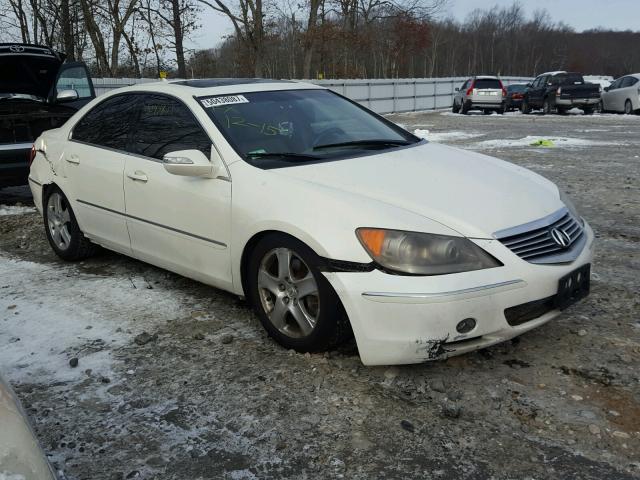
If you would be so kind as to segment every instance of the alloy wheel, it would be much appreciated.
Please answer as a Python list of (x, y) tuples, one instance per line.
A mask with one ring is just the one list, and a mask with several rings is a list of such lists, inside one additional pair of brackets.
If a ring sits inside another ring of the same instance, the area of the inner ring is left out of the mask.
[(70, 210), (63, 196), (59, 192), (54, 192), (49, 196), (47, 204), (47, 221), (50, 234), (53, 241), (59, 249), (63, 251), (68, 249), (71, 241), (71, 234), (69, 228), (71, 220)]
[(258, 291), (261, 305), (269, 320), (281, 333), (290, 337), (299, 338), (306, 337), (312, 333), (317, 323), (320, 312), (320, 297), (318, 285), (311, 271), (304, 261), (292, 249), (282, 247), (271, 250), (263, 257), (258, 270)]

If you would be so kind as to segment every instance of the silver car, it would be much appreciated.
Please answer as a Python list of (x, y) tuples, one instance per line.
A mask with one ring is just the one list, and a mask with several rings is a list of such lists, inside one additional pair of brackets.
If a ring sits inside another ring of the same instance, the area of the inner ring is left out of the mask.
[(45, 457), (43, 452), (15, 395), (7, 383), (0, 376), (0, 479), (55, 480), (55, 475)]
[(632, 74), (617, 79), (601, 93), (601, 108), (603, 112), (622, 112), (626, 114), (640, 113), (640, 74)]
[(455, 89), (455, 94), (452, 109), (453, 113), (458, 113), (467, 114), (470, 110), (477, 109), (482, 110), (486, 115), (494, 111), (502, 114), (506, 97), (506, 91), (501, 80), (497, 77), (493, 76), (475, 76), (464, 82), (461, 87)]

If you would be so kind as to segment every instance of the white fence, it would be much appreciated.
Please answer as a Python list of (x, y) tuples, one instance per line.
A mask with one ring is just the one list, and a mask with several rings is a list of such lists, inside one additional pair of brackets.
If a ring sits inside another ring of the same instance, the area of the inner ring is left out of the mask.
[[(344, 80), (312, 80), (307, 82), (321, 85), (360, 103), (366, 107), (378, 113), (394, 113), (447, 108), (451, 106), (455, 92), (455, 88), (460, 86), (468, 77), (449, 77), (445, 78), (390, 79)], [(157, 81), (156, 79), (116, 78), (98, 78), (93, 80), (97, 95), (102, 94), (112, 89), (133, 84)], [(528, 82), (532, 78), (524, 77), (501, 77), (505, 85)]]

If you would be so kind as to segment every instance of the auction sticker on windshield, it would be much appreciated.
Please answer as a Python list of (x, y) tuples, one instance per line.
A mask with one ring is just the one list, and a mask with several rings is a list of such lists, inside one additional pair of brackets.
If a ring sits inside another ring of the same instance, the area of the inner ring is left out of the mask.
[(200, 100), (203, 106), (207, 108), (215, 107), (223, 105), (237, 104), (244, 103), (249, 103), (248, 99), (242, 95), (232, 95), (230, 96), (223, 96), (207, 98)]

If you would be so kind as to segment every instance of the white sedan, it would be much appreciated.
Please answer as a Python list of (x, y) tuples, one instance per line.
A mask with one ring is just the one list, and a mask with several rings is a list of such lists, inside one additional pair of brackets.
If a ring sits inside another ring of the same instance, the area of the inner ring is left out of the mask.
[(89, 257), (97, 244), (247, 298), (270, 335), (284, 347), (313, 352), (333, 346), (354, 333), (362, 361), (367, 365), (417, 363), (471, 351), (504, 341), (547, 322), (588, 293), (594, 234), (553, 183), (526, 169), (490, 157), (424, 141), (344, 97), (314, 85), (290, 82), (215, 79), (153, 83), (115, 90), (91, 102), (59, 129), (46, 131), (35, 143), (29, 182), (52, 249), (66, 261)]
[(631, 114), (635, 112), (640, 112), (640, 74), (634, 74), (621, 77), (617, 79), (607, 87), (606, 86), (601, 94), (601, 111), (620, 112), (627, 114)]

